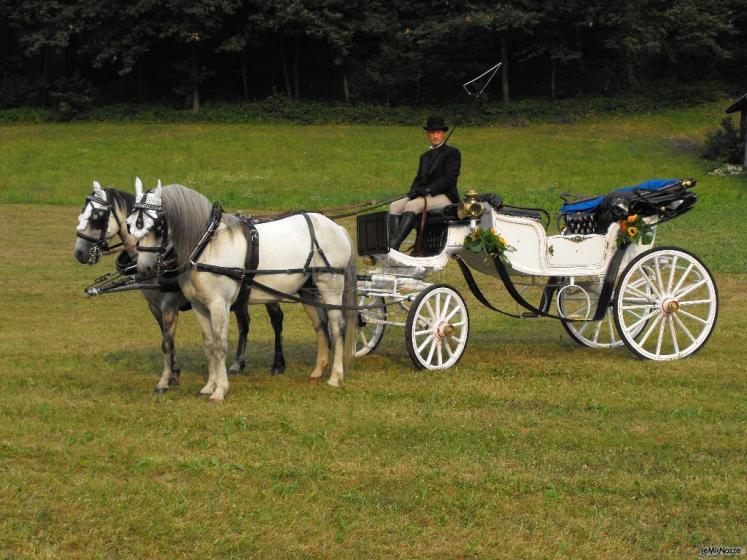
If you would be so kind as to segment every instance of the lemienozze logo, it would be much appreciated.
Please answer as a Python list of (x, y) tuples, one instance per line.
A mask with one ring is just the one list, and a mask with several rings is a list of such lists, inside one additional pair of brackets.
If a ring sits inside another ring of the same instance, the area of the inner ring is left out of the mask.
[(702, 547), (700, 550), (700, 556), (705, 557), (715, 557), (723, 555), (740, 555), (745, 553), (743, 547), (735, 547), (713, 546), (708, 547)]

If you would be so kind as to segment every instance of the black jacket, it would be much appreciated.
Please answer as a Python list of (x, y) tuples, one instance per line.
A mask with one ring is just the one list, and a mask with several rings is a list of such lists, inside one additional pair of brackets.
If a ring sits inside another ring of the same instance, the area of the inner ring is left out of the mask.
[(427, 194), (434, 196), (444, 193), (454, 204), (460, 200), (457, 188), (457, 179), (460, 173), (461, 157), (459, 150), (445, 143), (438, 148), (429, 150), (421, 155), (417, 174), (407, 195), (410, 200)]

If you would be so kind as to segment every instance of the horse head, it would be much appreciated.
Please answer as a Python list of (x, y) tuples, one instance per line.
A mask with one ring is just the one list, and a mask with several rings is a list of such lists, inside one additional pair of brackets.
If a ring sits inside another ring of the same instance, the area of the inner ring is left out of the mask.
[(113, 201), (109, 199), (109, 193), (101, 187), (100, 182), (93, 180), (93, 192), (86, 197), (84, 206), (78, 218), (78, 224), (76, 228), (76, 240), (74, 248), (74, 256), (81, 264), (96, 264), (102, 253), (108, 249), (107, 242), (120, 231), (119, 223), (113, 211)]
[(167, 227), (165, 220), (162, 198), (162, 187), (160, 179), (155, 189), (144, 192), (141, 179), (137, 178), (135, 183), (136, 193), (136, 199), (132, 211), (126, 221), (130, 234), (137, 239), (137, 247), (138, 253), (137, 266), (139, 274), (151, 275), (160, 264), (167, 250)]

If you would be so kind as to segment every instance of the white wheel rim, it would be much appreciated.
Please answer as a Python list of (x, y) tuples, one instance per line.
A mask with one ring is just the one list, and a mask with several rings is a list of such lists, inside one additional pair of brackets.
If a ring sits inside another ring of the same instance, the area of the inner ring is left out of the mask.
[[(614, 312), (610, 306), (601, 321), (589, 321), (567, 322), (566, 326), (571, 330), (580, 342), (588, 347), (602, 349), (617, 348), (625, 344), (618, 334), (614, 321)], [(567, 289), (558, 294), (558, 306), (562, 316), (578, 315), (582, 317), (591, 316), (596, 310), (601, 284), (595, 289), (587, 289), (589, 299), (584, 295), (570, 293)], [(641, 325), (636, 328), (640, 331), (646, 325)]]
[[(386, 311), (384, 307), (378, 308), (366, 309), (359, 311), (360, 319), (356, 334), (355, 357), (358, 358), (366, 355), (374, 349), (383, 335), (385, 325), (380, 323), (371, 323), (366, 320), (372, 318), (379, 320), (386, 320)], [(364, 306), (384, 303), (382, 298), (363, 295), (358, 298), (358, 306)]]
[(616, 311), (620, 328), (620, 334), (641, 355), (649, 359), (660, 361), (684, 358), (699, 349), (707, 339), (715, 323), (718, 305), (715, 285), (709, 273), (699, 261), (687, 253), (675, 250), (659, 250), (639, 261), (625, 274), (620, 283), (620, 291), (616, 303)]
[(462, 355), (468, 339), (469, 320), (465, 303), (459, 295), (452, 289), (442, 287), (429, 292), (420, 302), (415, 310), (415, 316), (412, 326), (412, 330), (409, 334), (413, 349), (418, 361), (424, 368), (432, 370), (447, 369), (456, 363)]

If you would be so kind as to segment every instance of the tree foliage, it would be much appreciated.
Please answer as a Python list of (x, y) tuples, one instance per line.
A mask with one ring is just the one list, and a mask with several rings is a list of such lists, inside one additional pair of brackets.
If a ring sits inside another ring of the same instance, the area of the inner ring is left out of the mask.
[(387, 2), (383, 0), (30, 0), (0, 0), (0, 106), (64, 103), (73, 108), (95, 102), (149, 100), (185, 105), (199, 111), (201, 100), (259, 99), (279, 93), (291, 100), (308, 99), (401, 103), (448, 101), (460, 95), (460, 84), (502, 60), (501, 96), (507, 104), (512, 95), (566, 97), (588, 92), (600, 93), (643, 88), (653, 80), (744, 80), (747, 76), (747, 0), (530, 0), (418, 0)]

